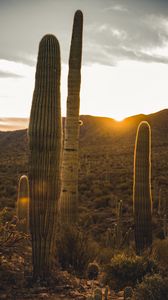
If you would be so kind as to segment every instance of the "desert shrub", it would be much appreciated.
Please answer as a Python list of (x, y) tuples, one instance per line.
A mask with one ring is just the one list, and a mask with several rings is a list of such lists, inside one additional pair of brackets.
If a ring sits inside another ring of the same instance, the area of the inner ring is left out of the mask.
[(158, 261), (158, 263), (160, 266), (165, 268), (168, 269), (168, 239), (163, 239), (165, 240), (160, 240), (156, 241), (153, 247), (153, 254), (154, 258)]
[(96, 244), (88, 237), (87, 233), (84, 232), (79, 228), (75, 226), (65, 226), (59, 231), (58, 235), (57, 244), (57, 254), (58, 260), (62, 268), (75, 273), (79, 275), (83, 275), (89, 263), (89, 262), (93, 261), (96, 256), (98, 250)]
[(99, 263), (103, 265), (108, 264), (110, 263), (111, 259), (112, 258), (114, 254), (114, 250), (110, 248), (101, 248), (101, 250), (98, 255), (97, 259)]
[(106, 283), (110, 285), (113, 288), (123, 288), (128, 285), (133, 286), (138, 282), (142, 281), (144, 276), (149, 273), (149, 274), (156, 270), (157, 270), (156, 262), (154, 260), (144, 257), (134, 256), (136, 255), (129, 256), (123, 253), (124, 254), (118, 254), (114, 256), (111, 260), (111, 263), (107, 265), (105, 269), (106, 273), (105, 278)]
[(14, 213), (13, 209), (12, 209), (8, 207), (4, 207), (0, 212), (0, 223), (3, 224), (7, 222), (12, 220), (14, 215)]
[(97, 279), (97, 278), (99, 274), (100, 269), (98, 264), (95, 262), (91, 262), (93, 263), (89, 263), (87, 267), (87, 275), (88, 279), (93, 280), (93, 279)]
[(153, 300), (159, 300), (168, 299), (168, 277), (162, 278), (159, 274), (155, 274), (151, 276), (145, 276), (142, 282), (138, 284), (135, 291), (136, 299), (139, 300), (146, 300), (144, 299)]
[(18, 221), (16, 217), (12, 217), (14, 218), (10, 221), (4, 223), (0, 222), (0, 253), (3, 254), (12, 254), (13, 252), (17, 252), (17, 249), (18, 251), (21, 246), (22, 248), (22, 242), (29, 239), (29, 236), (26, 234), (17, 231), (17, 223)]
[(165, 240), (158, 240), (154, 243), (153, 248), (153, 254), (156, 259), (165, 265), (165, 263), (168, 267), (168, 239), (163, 239)]
[(104, 208), (109, 206), (109, 204), (110, 200), (111, 200), (109, 196), (102, 196), (102, 197), (95, 199), (94, 204), (95, 208)]

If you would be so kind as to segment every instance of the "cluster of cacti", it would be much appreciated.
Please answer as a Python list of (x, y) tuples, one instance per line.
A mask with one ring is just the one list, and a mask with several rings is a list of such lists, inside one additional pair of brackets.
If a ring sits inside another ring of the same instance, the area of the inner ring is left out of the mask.
[(19, 221), (17, 225), (19, 231), (21, 231), (25, 233), (29, 233), (29, 193), (29, 183), (28, 178), (26, 175), (22, 175), (19, 180), (18, 191), (18, 197), (16, 205), (16, 212), (18, 220)]
[[(38, 278), (43, 279), (48, 277), (52, 268), (55, 254), (56, 230), (58, 211), (58, 199), (61, 219), (65, 223), (75, 223), (77, 219), (78, 178), (78, 143), (80, 122), (79, 117), (80, 90), (81, 74), (82, 39), (83, 21), (83, 15), (81, 11), (77, 11), (74, 16), (74, 20), (69, 62), (68, 88), (67, 109), (67, 116), (65, 126), (63, 156), (61, 145), (62, 138), (60, 97), (60, 73), (61, 69), (60, 60), (60, 51), (59, 44), (55, 36), (51, 35), (44, 36), (40, 43), (39, 48), (34, 91), (28, 132), (29, 138), (29, 169), (30, 191), (30, 227), (32, 238), (33, 260), (33, 270), (34, 278)], [(62, 191), (61, 188), (61, 178), (62, 180)], [(61, 162), (62, 164), (62, 173), (61, 170)]]
[(126, 245), (129, 246), (130, 238), (132, 232), (132, 228), (129, 228), (128, 231), (127, 230), (125, 234), (123, 237), (122, 222), (122, 207), (123, 203), (121, 199), (120, 201), (117, 201), (116, 206), (116, 222), (113, 229), (112, 228), (108, 228), (106, 232), (106, 247), (108, 247), (114, 249), (119, 249)]
[(55, 254), (56, 227), (57, 217), (57, 205), (60, 194), (60, 173), (61, 151), (61, 119), (60, 96), (60, 50), (59, 43), (55, 36), (51, 35), (47, 35), (42, 38), (39, 47), (38, 58), (36, 70), (35, 84), (28, 132), (29, 140), (29, 170), (30, 192), (30, 227), (32, 238), (33, 268), (34, 278), (45, 278), (49, 276), (52, 267)]
[(130, 227), (126, 232), (124, 236), (123, 237), (120, 233), (120, 240), (118, 240), (118, 236), (117, 235), (118, 233), (117, 224), (115, 224), (113, 230), (112, 228), (108, 228), (106, 232), (106, 247), (108, 247), (114, 249), (118, 249), (118, 250), (126, 246), (127, 247), (129, 247), (132, 233), (132, 228)]
[(136, 253), (140, 254), (147, 248), (151, 247), (152, 241), (152, 208), (151, 185), (151, 132), (150, 125), (146, 121), (142, 121), (138, 126), (135, 144), (134, 161), (134, 171), (133, 194), (133, 205), (134, 215), (135, 235), (135, 239)]
[(80, 124), (79, 119), (80, 94), (81, 74), (82, 41), (83, 23), (83, 15), (81, 11), (76, 11), (74, 18), (73, 29), (71, 43), (69, 61), (68, 87), (67, 108), (67, 115), (65, 125), (63, 155), (62, 167), (61, 176), (62, 184), (60, 200), (59, 207), (60, 205), (60, 214), (61, 222), (69, 224), (73, 224), (77, 222), (78, 214), (78, 158), (79, 136), (79, 128)]

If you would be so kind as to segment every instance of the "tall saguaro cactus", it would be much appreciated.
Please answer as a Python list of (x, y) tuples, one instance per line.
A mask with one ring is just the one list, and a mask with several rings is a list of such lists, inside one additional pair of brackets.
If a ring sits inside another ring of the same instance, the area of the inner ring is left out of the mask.
[(18, 191), (18, 197), (17, 201), (16, 210), (17, 216), (20, 222), (19, 221), (18, 229), (23, 232), (28, 233), (29, 231), (29, 183), (28, 178), (26, 175), (22, 175), (19, 180)]
[(58, 41), (54, 35), (45, 35), (42, 39), (39, 45), (38, 59), (36, 68), (35, 87), (33, 97), (28, 134), (29, 134), (29, 169), (30, 191), (30, 227), (32, 238), (33, 262), (33, 266), (34, 278), (44, 279), (48, 277), (52, 268), (55, 249), (57, 210), (57, 206), (60, 193), (60, 167), (61, 145), (61, 121), (60, 98), (60, 49)]
[(139, 124), (137, 131), (135, 146), (134, 161), (134, 174), (133, 197), (134, 215), (135, 231), (135, 240), (136, 250), (137, 254), (141, 254), (145, 249), (150, 247), (152, 243), (152, 221), (151, 223), (152, 215), (152, 208), (151, 185), (151, 132), (150, 125), (145, 120)]
[(82, 12), (78, 10), (75, 14), (74, 19), (73, 28), (70, 51), (69, 62), (68, 86), (67, 109), (67, 115), (65, 124), (64, 145), (63, 151), (62, 174), (61, 172), (62, 185), (60, 201), (60, 213), (61, 221), (66, 224), (72, 224), (76, 223), (77, 219), (78, 203), (78, 164), (79, 130), (79, 117), (80, 95), (81, 71), (82, 44), (83, 22), (83, 16)]

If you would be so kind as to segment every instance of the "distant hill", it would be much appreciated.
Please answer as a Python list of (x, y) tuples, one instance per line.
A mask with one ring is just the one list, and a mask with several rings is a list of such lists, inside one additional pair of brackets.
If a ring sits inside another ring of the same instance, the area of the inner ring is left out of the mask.
[(28, 124), (28, 119), (26, 118), (0, 118), (0, 131), (11, 131), (16, 130), (23, 129), (27, 128)]
[[(140, 121), (145, 120), (150, 123), (152, 131), (152, 185), (154, 205), (156, 208), (160, 189), (167, 202), (168, 193), (168, 109), (153, 114), (147, 115), (138, 115), (127, 118), (121, 123), (109, 118), (88, 116), (81, 116), (80, 119), (84, 122), (80, 129), (80, 151), (79, 174), (79, 198), (81, 222), (85, 223), (91, 215), (92, 221), (92, 229), (95, 236), (106, 229), (112, 221), (111, 212), (111, 207), (113, 207), (116, 199), (123, 199), (124, 203), (124, 210), (126, 214), (132, 215), (132, 196), (133, 174), (133, 160), (135, 136), (137, 127)], [(17, 198), (17, 188), (19, 177), (24, 174), (27, 174), (28, 166), (28, 149), (27, 130), (8, 131), (0, 131), (0, 207), (9, 206), (13, 207)]]
[[(93, 144), (93, 142), (99, 143), (99, 139), (103, 138), (104, 139), (109, 139), (109, 142), (120, 139), (120, 138), (125, 136), (127, 141), (130, 136), (134, 135), (137, 127), (140, 121), (145, 120), (149, 122), (151, 126), (154, 133), (157, 133), (164, 138), (168, 130), (168, 109), (167, 109), (151, 114), (147, 115), (141, 114), (129, 117), (119, 122), (111, 118), (103, 117), (98, 117), (87, 115), (81, 115), (80, 118), (83, 122), (83, 126), (81, 126), (80, 131), (80, 142), (87, 142), (87, 144)], [(0, 118), (0, 142), (7, 137), (7, 139), (18, 136), (18, 137), (23, 134), (24, 136), (22, 129), (27, 128), (28, 124), (28, 119), (24, 118)], [(7, 131), (18, 131), (15, 133), (10, 133)], [(16, 130), (13, 129), (16, 128)]]

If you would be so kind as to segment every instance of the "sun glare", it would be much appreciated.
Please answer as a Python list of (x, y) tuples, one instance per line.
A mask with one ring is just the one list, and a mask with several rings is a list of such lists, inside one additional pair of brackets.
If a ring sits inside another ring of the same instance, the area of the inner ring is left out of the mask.
[(122, 117), (115, 117), (114, 120), (118, 122), (120, 122), (124, 121), (124, 118)]

